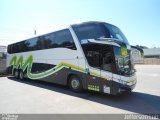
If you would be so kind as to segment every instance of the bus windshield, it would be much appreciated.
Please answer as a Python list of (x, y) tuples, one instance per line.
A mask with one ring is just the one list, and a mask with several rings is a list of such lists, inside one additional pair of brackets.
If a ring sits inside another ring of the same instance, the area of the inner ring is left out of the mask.
[(116, 64), (116, 66), (118, 73), (119, 73), (123, 75), (130, 75), (134, 73), (135, 71), (134, 72), (134, 67), (133, 62), (131, 57), (130, 52), (126, 51), (128, 52), (128, 55), (127, 56), (123, 56), (121, 50), (121, 48), (116, 46), (113, 47)]
[(108, 24), (105, 24), (106, 29), (108, 29), (110, 34), (109, 37), (109, 38), (113, 38), (125, 43), (128, 45), (129, 43), (125, 36), (118, 27)]
[(99, 44), (94, 43), (90, 44), (84, 44), (83, 43), (82, 48), (84, 52), (89, 65), (92, 67), (97, 68), (102, 70), (107, 71), (118, 74), (126, 76), (132, 75), (134, 73), (133, 68), (134, 70), (134, 67), (130, 58), (130, 55), (124, 56), (122, 56), (121, 48), (116, 46), (107, 45), (103, 44)]
[(117, 40), (118, 41), (123, 42), (128, 45), (129, 43), (125, 36), (124, 35), (119, 28), (113, 25), (106, 23), (86, 23), (88, 24), (78, 25), (73, 25), (73, 28), (77, 36), (81, 43), (81, 40), (88, 39), (94, 39), (98, 40), (98, 38), (113, 38)]

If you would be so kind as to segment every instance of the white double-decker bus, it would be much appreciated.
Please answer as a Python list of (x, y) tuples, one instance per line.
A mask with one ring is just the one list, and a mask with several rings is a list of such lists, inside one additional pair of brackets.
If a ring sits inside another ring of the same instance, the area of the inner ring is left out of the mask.
[(119, 28), (113, 25), (103, 22), (86, 22), (84, 23), (71, 25), (70, 27), (43, 35), (15, 43), (8, 46), (7, 65), (7, 69), (8, 73), (12, 75), (21, 80), (28, 78), (34, 80), (38, 80), (55, 83), (63, 85), (67, 85), (74, 91), (79, 92), (83, 90), (89, 90), (111, 94), (115, 95), (122, 92), (127, 91), (132, 91), (137, 83), (131, 52), (131, 48), (128, 41)]

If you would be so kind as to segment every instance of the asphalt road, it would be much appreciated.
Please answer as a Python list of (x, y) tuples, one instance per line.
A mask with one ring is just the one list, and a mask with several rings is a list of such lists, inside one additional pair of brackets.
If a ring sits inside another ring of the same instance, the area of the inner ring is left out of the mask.
[(23, 81), (18, 80), (11, 77), (7, 78), (8, 77), (0, 77), (0, 113), (99, 113), (115, 113), (113, 114), (120, 113), (138, 113), (142, 114), (147, 113), (155, 113), (153, 114), (160, 113), (160, 65), (136, 65), (138, 81), (136, 88), (130, 95), (113, 96), (95, 93), (94, 92), (76, 93), (72, 92), (66, 87), (61, 86), (53, 84), (37, 81), (33, 81), (29, 80)]

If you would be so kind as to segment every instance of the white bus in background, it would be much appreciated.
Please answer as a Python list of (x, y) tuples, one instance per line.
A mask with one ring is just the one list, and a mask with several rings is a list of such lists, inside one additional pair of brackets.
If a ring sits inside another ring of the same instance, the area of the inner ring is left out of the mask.
[(86, 22), (84, 23), (71, 25), (70, 27), (57, 31), (36, 37), (32, 38), (9, 45), (7, 51), (8, 51), (7, 58), (7, 71), (12, 75), (21, 80), (28, 78), (34, 80), (38, 80), (55, 83), (63, 85), (67, 85), (74, 91), (79, 92), (83, 90), (90, 90), (115, 95), (122, 92), (127, 91), (132, 91), (136, 84), (136, 77), (133, 63), (131, 53), (131, 48), (127, 40), (119, 28), (113, 25), (103, 22)]

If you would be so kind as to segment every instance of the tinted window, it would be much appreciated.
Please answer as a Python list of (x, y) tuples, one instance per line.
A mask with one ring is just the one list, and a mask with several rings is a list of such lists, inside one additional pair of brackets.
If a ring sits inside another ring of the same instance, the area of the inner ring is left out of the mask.
[(54, 48), (58, 46), (55, 44), (55, 33), (50, 33), (52, 34), (48, 34), (44, 36), (42, 36), (42, 38), (44, 42), (45, 49)]
[(17, 43), (18, 51), (15, 52), (25, 52), (27, 48), (27, 46), (26, 46), (24, 41)]
[(17, 44), (13, 44), (12, 47), (12, 49), (13, 53), (17, 53), (18, 51), (18, 47), (17, 49), (18, 45)]
[(8, 45), (7, 50), (8, 54), (9, 53), (13, 52), (11, 50), (11, 45)]
[(11, 53), (13, 52), (12, 47), (13, 49), (13, 45), (10, 45), (8, 49), (8, 52)]
[(82, 49), (84, 50), (84, 53), (88, 62), (89, 65), (93, 67), (100, 68), (100, 63), (101, 65), (100, 60), (101, 55), (102, 57), (100, 50), (102, 46), (101, 46), (97, 44), (84, 44), (86, 45), (82, 45)]
[(125, 36), (118, 27), (108, 24), (105, 24), (106, 29), (110, 31), (111, 37), (112, 38), (114, 38), (118, 40), (119, 41), (123, 42), (127, 44), (129, 44), (129, 43), (126, 37)]
[(25, 52), (30, 51), (39, 50), (43, 48), (43, 44), (41, 39), (39, 37), (37, 38), (33, 38), (22, 42), (18, 44), (19, 46), (19, 52)]
[(28, 50), (31, 51), (36, 50), (37, 40), (39, 39), (35, 38), (31, 38), (33, 39), (30, 39), (26, 41), (25, 42), (26, 45)]
[(100, 66), (100, 61), (99, 63), (100, 58), (100, 54), (99, 51), (87, 51), (86, 55), (89, 65), (93, 67), (99, 68)]
[(45, 49), (44, 44), (44, 40), (43, 42), (42, 36), (41, 36), (37, 38), (36, 45), (34, 46), (34, 50), (40, 50)]
[(127, 44), (129, 44), (126, 38), (119, 28), (117, 28), (117, 27), (110, 24), (104, 23), (88, 23), (86, 24), (78, 25), (74, 25), (73, 28), (77, 36), (80, 41), (84, 39), (90, 39), (105, 38), (112, 38), (117, 39), (117, 41), (123, 42)]
[(64, 29), (66, 30), (63, 30), (51, 33), (41, 36), (34, 38), (29, 39), (24, 41), (13, 44), (8, 46), (8, 53), (15, 53), (31, 51), (38, 50), (53, 48), (59, 47), (63, 47), (71, 49), (76, 49), (73, 39), (69, 30), (68, 29)]
[(70, 31), (67, 29), (66, 30), (62, 30), (62, 31), (55, 32), (55, 43), (57, 46), (58, 47), (63, 47), (72, 49), (76, 49), (75, 44), (71, 35)]
[(105, 37), (106, 35), (103, 29), (102, 28), (101, 24), (97, 24), (96, 23), (92, 24), (89, 24), (77, 26), (73, 27), (76, 34), (79, 39), (79, 40), (88, 39), (94, 39), (102, 37)]
[(103, 60), (102, 69), (108, 71), (112, 72), (116, 70), (113, 70), (114, 68), (113, 64), (114, 65), (113, 61), (114, 61), (112, 53), (108, 52), (107, 52), (103, 54)]

